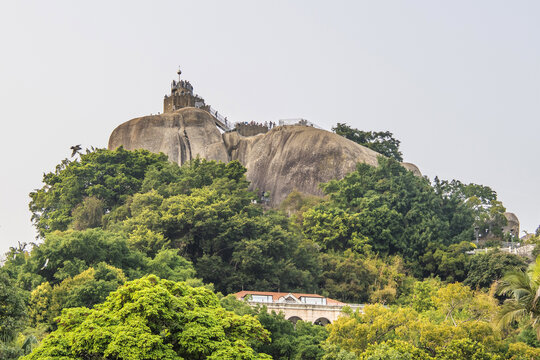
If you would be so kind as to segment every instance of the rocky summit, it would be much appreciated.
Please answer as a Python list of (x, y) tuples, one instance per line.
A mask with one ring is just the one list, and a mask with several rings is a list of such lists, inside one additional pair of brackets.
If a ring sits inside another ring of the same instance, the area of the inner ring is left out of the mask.
[[(276, 126), (267, 132), (250, 136), (243, 136), (237, 131), (220, 132), (215, 123), (215, 119), (209, 112), (193, 107), (185, 107), (178, 110), (162, 114), (135, 118), (120, 125), (111, 134), (108, 146), (110, 150), (122, 146), (127, 150), (144, 149), (157, 153), (162, 152), (168, 156), (170, 161), (182, 164), (197, 157), (225, 162), (237, 160), (247, 168), (247, 178), (251, 183), (251, 189), (261, 192), (269, 192), (272, 206), (278, 204), (292, 191), (297, 190), (307, 194), (322, 195), (319, 183), (342, 178), (348, 173), (354, 170), (357, 162), (361, 162), (376, 166), (378, 153), (331, 132), (310, 126), (298, 125)], [(420, 175), (417, 168), (412, 164), (406, 164), (406, 168)]]

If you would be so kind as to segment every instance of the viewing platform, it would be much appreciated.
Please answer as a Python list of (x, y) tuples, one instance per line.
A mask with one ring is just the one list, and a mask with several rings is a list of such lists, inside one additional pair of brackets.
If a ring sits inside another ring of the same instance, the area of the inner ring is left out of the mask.
[(230, 121), (216, 110), (209, 105), (206, 105), (204, 99), (198, 95), (193, 93), (194, 88), (189, 81), (181, 79), (182, 70), (177, 70), (178, 80), (173, 80), (171, 84), (171, 91), (170, 95), (165, 95), (164, 98), (163, 112), (165, 113), (172, 112), (185, 107), (195, 107), (207, 111), (214, 119), (216, 126), (224, 131), (231, 131), (234, 127)]
[(164, 96), (163, 111), (165, 113), (173, 112), (179, 109), (187, 107), (194, 107), (206, 111), (212, 116), (217, 127), (223, 131), (228, 131), (237, 130), (240, 135), (245, 136), (252, 136), (267, 132), (275, 126), (297, 125), (314, 127), (320, 129), (317, 125), (303, 118), (283, 119), (276, 122), (270, 122), (260, 123), (252, 121), (248, 122), (240, 122), (234, 123), (229, 120), (223, 114), (219, 112), (211, 106), (206, 104), (204, 99), (198, 95), (194, 93), (194, 87), (189, 81), (181, 78), (182, 71), (180, 69), (177, 71), (178, 79), (171, 82), (171, 93)]

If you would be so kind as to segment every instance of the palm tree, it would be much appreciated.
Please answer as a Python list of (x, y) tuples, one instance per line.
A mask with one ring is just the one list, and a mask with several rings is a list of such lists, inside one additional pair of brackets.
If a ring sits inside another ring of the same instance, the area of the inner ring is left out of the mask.
[(527, 321), (536, 332), (538, 338), (540, 341), (540, 255), (536, 260), (525, 272), (519, 271), (513, 271), (506, 274), (502, 279), (499, 288), (499, 294), (508, 296), (509, 298), (505, 300), (501, 308), (498, 319), (498, 324), (500, 328), (506, 328), (516, 322), (523, 320)]

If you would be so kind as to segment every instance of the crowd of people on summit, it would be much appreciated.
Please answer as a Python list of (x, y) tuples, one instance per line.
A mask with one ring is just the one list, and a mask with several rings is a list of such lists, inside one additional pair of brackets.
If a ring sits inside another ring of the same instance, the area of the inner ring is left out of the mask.
[(175, 89), (182, 88), (186, 89), (191, 92), (193, 91), (193, 87), (189, 81), (185, 80), (179, 80), (178, 82), (174, 80), (172, 82), (172, 88), (177, 88)]
[(269, 129), (271, 129), (277, 126), (275, 122), (269, 121), (271, 122), (265, 121), (264, 123), (254, 122), (256, 121), (252, 121), (248, 122), (241, 122), (236, 124), (255, 126), (265, 127)]

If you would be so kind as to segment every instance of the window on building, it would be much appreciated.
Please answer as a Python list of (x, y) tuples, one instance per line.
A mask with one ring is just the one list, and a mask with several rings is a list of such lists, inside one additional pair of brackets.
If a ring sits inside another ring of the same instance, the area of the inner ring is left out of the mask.
[(300, 297), (300, 301), (303, 303), (309, 304), (326, 305), (326, 298), (318, 297)]
[(249, 301), (260, 302), (273, 302), (273, 299), (271, 295), (246, 295), (247, 298), (248, 296)]

